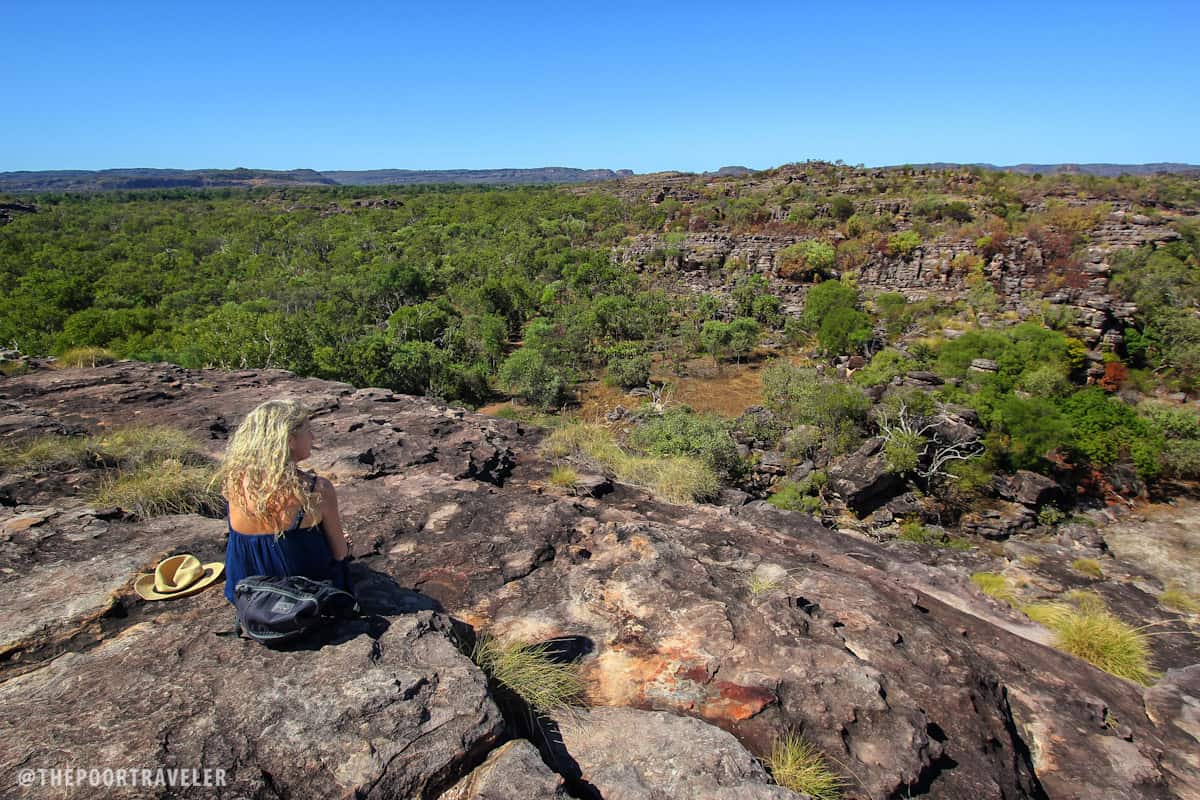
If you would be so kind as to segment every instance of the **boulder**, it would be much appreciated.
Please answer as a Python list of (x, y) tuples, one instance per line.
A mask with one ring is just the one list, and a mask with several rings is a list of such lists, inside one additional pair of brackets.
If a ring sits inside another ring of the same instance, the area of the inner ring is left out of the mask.
[(965, 532), (991, 539), (1005, 539), (1020, 531), (1036, 526), (1036, 516), (1033, 511), (1022, 505), (1001, 500), (993, 500), (962, 515), (959, 521), (960, 529)]
[(992, 373), (997, 372), (999, 368), (997, 362), (991, 359), (978, 358), (972, 360), (969, 366), (970, 371), (984, 372), (988, 372)]
[(658, 711), (646, 711), (624, 708), (602, 708), (557, 719), (563, 749), (578, 766), (578, 779), (607, 800), (694, 800), (699, 797), (714, 800), (795, 800), (799, 795), (773, 784), (760, 763), (729, 733), (699, 720)]
[(853, 510), (861, 516), (870, 512), (904, 489), (904, 483), (901, 478), (888, 470), (882, 450), (883, 440), (877, 437), (867, 441), (853, 454), (835, 459), (829, 468), (829, 487)]
[(536, 748), (527, 739), (512, 740), (491, 752), (485, 762), (443, 794), (437, 800), (565, 800), (569, 797), (563, 779), (546, 766)]
[(1065, 498), (1065, 493), (1060, 485), (1049, 477), (1027, 470), (1019, 470), (1011, 476), (997, 476), (994, 482), (994, 489), (1000, 497), (1036, 510), (1049, 503), (1059, 502)]
[[(218, 587), (170, 604), (152, 617), (129, 626), (90, 649), (68, 653), (0, 684), (0, 702), (6, 710), (0, 728), (0, 768), (12, 775), (19, 768), (52, 768), (70, 765), (223, 770), (223, 785), (195, 788), (174, 795), (199, 797), (304, 796), (416, 797), (433, 795), (490, 750), (505, 725), (481, 674), (449, 639), (450, 621), (431, 610), (393, 617), (375, 639), (362, 623), (321, 647), (277, 652), (250, 640), (213, 636), (229, 626), (230, 608)], [(78, 786), (44, 790), (39, 797), (96, 797), (97, 790)], [(145, 787), (103, 791), (109, 797), (144, 797)]]

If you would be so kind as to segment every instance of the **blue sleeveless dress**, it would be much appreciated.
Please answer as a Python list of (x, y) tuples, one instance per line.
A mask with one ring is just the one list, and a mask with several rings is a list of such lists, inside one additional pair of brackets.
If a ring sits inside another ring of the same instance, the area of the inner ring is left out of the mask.
[(321, 525), (299, 528), (304, 512), (302, 507), (289, 528), (280, 536), (271, 533), (259, 534), (246, 534), (234, 530), (227, 512), (227, 522), (229, 533), (225, 562), (225, 595), (230, 603), (234, 603), (234, 588), (241, 579), (253, 575), (284, 577), (298, 575), (315, 580), (329, 580), (339, 589), (352, 591), (348, 571), (347, 559), (335, 560)]

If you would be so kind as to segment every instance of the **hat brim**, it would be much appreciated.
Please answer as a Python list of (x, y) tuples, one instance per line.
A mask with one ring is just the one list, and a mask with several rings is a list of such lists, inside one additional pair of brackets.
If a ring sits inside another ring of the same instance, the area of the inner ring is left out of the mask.
[(192, 585), (180, 591), (169, 593), (161, 593), (155, 590), (155, 577), (153, 573), (139, 575), (134, 583), (134, 590), (142, 598), (148, 600), (168, 600), (191, 595), (200, 591), (212, 584), (221, 577), (224, 567), (224, 562), (211, 562), (203, 565), (207, 574)]

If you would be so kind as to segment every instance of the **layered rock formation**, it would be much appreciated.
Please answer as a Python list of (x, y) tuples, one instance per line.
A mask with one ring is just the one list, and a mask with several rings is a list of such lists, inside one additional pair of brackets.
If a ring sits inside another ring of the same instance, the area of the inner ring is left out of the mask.
[[(370, 619), (345, 625), (317, 649), (279, 652), (215, 633), (229, 628), (230, 610), (217, 589), (169, 603), (143, 603), (132, 593), (132, 579), (168, 553), (189, 551), (211, 561), (222, 557), (224, 522), (187, 515), (134, 523), (117, 510), (87, 507), (88, 472), (9, 474), (0, 479), (0, 603), (8, 612), (0, 628), (0, 772), (74, 765), (217, 767), (228, 770), (227, 788), (194, 790), (195, 796), (546, 797), (785, 797), (752, 760), (787, 730), (799, 731), (835, 761), (852, 798), (1151, 798), (1200, 797), (1199, 665), (1194, 648), (1183, 647), (1161, 666), (1174, 667), (1149, 691), (1047, 647), (1047, 632), (976, 592), (952, 561), (941, 567), (821, 526), (808, 516), (765, 507), (671, 506), (623, 483), (596, 498), (565, 495), (545, 481), (552, 466), (536, 453), (543, 431), (419, 398), (267, 371), (221, 372), (125, 362), (96, 369), (45, 371), (0, 380), (0, 438), (7, 442), (37, 431), (95, 431), (141, 421), (173, 425), (196, 433), (215, 457), (243, 413), (270, 396), (297, 395), (313, 407), (316, 448), (309, 465), (333, 480), (357, 551), (353, 571)], [(595, 710), (539, 741), (543, 763), (521, 742), (498, 749), (521, 730), (501, 718), (483, 675), (453, 645), (476, 632), (536, 641), (560, 637), (574, 642)]]

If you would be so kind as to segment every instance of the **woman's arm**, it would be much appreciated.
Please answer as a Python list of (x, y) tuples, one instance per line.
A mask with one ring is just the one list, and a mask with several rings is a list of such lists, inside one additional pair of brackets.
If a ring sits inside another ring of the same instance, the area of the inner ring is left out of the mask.
[(339, 512), (335, 490), (331, 482), (324, 478), (319, 478), (317, 483), (316, 490), (320, 498), (319, 507), (323, 529), (332, 554), (335, 560), (342, 560), (350, 553), (352, 542), (348, 534), (344, 532)]

